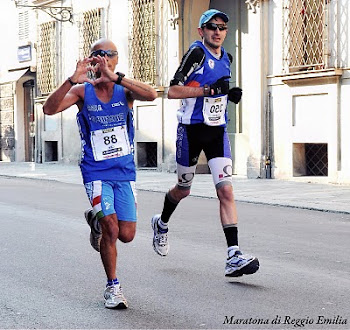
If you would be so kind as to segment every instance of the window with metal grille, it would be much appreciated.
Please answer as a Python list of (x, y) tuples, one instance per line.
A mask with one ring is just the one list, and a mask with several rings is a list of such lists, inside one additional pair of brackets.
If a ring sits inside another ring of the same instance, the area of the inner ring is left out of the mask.
[(307, 176), (328, 176), (328, 145), (326, 144), (306, 143), (305, 146), (306, 168)]
[(57, 48), (56, 44), (57, 40), (56, 21), (44, 23), (39, 25), (38, 39), (37, 58), (37, 82), (39, 91), (43, 95), (48, 94), (54, 90), (57, 86)]
[(96, 41), (102, 37), (103, 37), (102, 28), (102, 9), (98, 8), (100, 9), (95, 9), (87, 11), (82, 13), (80, 17), (80, 29), (79, 33), (80, 39), (80, 54), (79, 54), (81, 58), (89, 56), (90, 54), (91, 45)]
[(286, 72), (293, 72), (311, 70), (320, 70), (327, 67), (328, 41), (328, 4), (330, 0), (283, 0), (283, 67)]
[(328, 176), (328, 144), (324, 143), (294, 143), (293, 146), (293, 176)]
[(129, 55), (130, 75), (135, 79), (153, 85), (157, 85), (157, 80), (156, 45), (157, 41), (156, 30), (156, 0), (129, 0), (130, 25), (129, 46)]

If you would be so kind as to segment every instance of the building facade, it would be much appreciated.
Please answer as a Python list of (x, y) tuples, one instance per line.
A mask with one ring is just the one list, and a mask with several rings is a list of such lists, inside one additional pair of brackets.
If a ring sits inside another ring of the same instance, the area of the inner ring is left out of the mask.
[[(228, 110), (229, 119), (228, 128), (234, 160), (232, 173), (250, 178), (269, 178), (339, 183), (350, 183), (350, 152), (347, 147), (349, 114), (347, 110), (349, 102), (349, 16), (350, 5), (347, 0), (154, 0), (102, 0), (96, 1), (4, 0), (0, 6), (8, 6), (7, 11), (13, 18), (7, 23), (13, 27), (7, 41), (14, 57), (11, 61), (2, 61), (0, 80), (0, 157), (0, 161), (78, 162), (80, 157), (80, 144), (75, 116), (77, 111), (76, 106), (54, 116), (45, 116), (42, 112), (42, 105), (49, 94), (73, 73), (77, 59), (88, 55), (91, 43), (103, 36), (116, 42), (119, 53), (118, 71), (125, 72), (127, 76), (152, 84), (158, 90), (158, 98), (153, 102), (136, 102), (134, 109), (135, 129), (135, 159), (138, 167), (169, 171), (175, 171), (176, 112), (181, 101), (166, 99), (170, 80), (189, 45), (198, 38), (197, 27), (200, 14), (208, 8), (216, 8), (230, 15), (229, 32), (223, 47), (233, 55), (231, 85), (243, 88), (243, 99), (238, 105), (230, 104)], [(205, 155), (201, 155), (198, 172), (208, 172)]]
[(270, 117), (268, 124), (270, 145), (266, 149), (271, 149), (274, 177), (279, 178), (302, 178), (306, 177), (323, 182), (350, 183), (350, 156), (347, 144), (349, 137), (347, 126), (349, 122), (348, 108), (349, 104), (349, 13), (350, 5), (348, 1), (341, 0), (333, 1), (320, 0), (308, 1), (285, 0), (263, 3), (261, 17), (270, 21), (264, 28), (270, 32), (264, 35), (273, 37), (267, 40), (265, 71), (266, 91), (266, 107)]

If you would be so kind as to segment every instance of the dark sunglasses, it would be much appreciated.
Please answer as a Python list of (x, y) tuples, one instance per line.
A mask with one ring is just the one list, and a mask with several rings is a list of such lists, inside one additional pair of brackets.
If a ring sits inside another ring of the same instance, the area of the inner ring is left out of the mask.
[(118, 52), (114, 50), (105, 50), (99, 49), (97, 50), (96, 50), (92, 52), (91, 51), (90, 57), (94, 57), (98, 56), (98, 55), (102, 57), (106, 56), (110, 57), (110, 58), (115, 56), (118, 55)]
[(210, 23), (206, 23), (202, 25), (202, 28), (205, 27), (210, 30), (215, 31), (217, 30), (215, 29), (219, 29), (221, 31), (227, 30), (228, 29), (227, 25), (223, 24)]

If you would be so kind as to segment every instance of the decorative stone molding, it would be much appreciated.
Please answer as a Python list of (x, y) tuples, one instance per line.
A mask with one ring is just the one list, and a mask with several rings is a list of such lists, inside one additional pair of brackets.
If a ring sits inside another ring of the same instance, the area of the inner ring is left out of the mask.
[(329, 69), (321, 70), (314, 72), (314, 71), (295, 73), (288, 74), (280, 76), (283, 83), (287, 84), (289, 87), (304, 86), (312, 85), (331, 84), (337, 83), (343, 74), (343, 69), (335, 68), (333, 69)]
[(261, 0), (246, 0), (245, 3), (247, 4), (248, 10), (252, 10), (254, 14), (255, 13), (257, 12), (257, 9), (255, 9), (260, 7), (260, 4)]
[(168, 0), (169, 7), (170, 11), (170, 16), (171, 16), (169, 20), (174, 30), (176, 29), (176, 25), (178, 25), (179, 16), (179, 12), (178, 5), (177, 1), (173, 0)]

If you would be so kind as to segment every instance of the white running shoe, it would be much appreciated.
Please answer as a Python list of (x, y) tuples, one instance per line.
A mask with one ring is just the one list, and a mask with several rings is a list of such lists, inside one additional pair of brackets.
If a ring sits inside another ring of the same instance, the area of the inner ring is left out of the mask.
[(241, 276), (245, 274), (252, 274), (256, 272), (259, 268), (259, 261), (256, 257), (248, 255), (243, 255), (241, 251), (237, 249), (238, 250), (232, 250), (228, 252), (228, 257), (226, 263), (225, 272), (225, 276), (230, 277), (237, 277)]
[(152, 217), (151, 221), (151, 225), (154, 233), (153, 240), (153, 247), (155, 252), (161, 256), (165, 256), (168, 254), (169, 250), (168, 236), (168, 232), (159, 232), (158, 221), (159, 220), (161, 215), (157, 214)]
[(91, 209), (84, 211), (84, 215), (87, 222), (91, 229), (90, 238), (90, 243), (93, 248), (98, 252), (100, 252), (100, 242), (102, 237), (102, 233), (101, 228), (99, 222), (97, 218), (94, 214), (92, 209)]
[(120, 284), (115, 285), (107, 286), (104, 292), (105, 306), (106, 308), (113, 309), (124, 309), (128, 308), (128, 304), (122, 292), (122, 288), (121, 288)]

